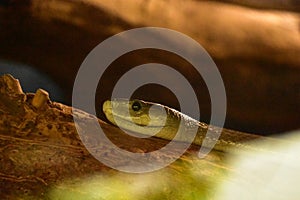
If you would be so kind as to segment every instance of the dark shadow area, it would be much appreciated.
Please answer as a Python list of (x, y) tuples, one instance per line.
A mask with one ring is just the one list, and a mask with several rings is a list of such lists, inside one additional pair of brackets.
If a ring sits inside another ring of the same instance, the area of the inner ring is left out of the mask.
[[(132, 23), (121, 17), (103, 8), (79, 1), (68, 1), (58, 0), (45, 3), (37, 0), (23, 6), (21, 4), (17, 12), (14, 6), (19, 4), (7, 4), (8, 1), (1, 1), (0, 5), (0, 41), (1, 45), (0, 52), (0, 59), (10, 62), (16, 62), (33, 67), (48, 77), (51, 81), (41, 75), (40, 78), (46, 80), (48, 85), (52, 80), (59, 89), (55, 92), (63, 92), (64, 100), (56, 99), (71, 106), (72, 88), (78, 69), (85, 58), (94, 47), (107, 38), (119, 32), (144, 25)], [(257, 52), (261, 57), (253, 57), (246, 55), (224, 58), (214, 56), (213, 51), (210, 52), (220, 71), (226, 88), (228, 105), (225, 127), (238, 130), (263, 134), (279, 133), (299, 128), (299, 87), (299, 65), (290, 63), (289, 58), (271, 61), (262, 59), (264, 52), (269, 59), (270, 53), (258, 48)], [(104, 119), (101, 109), (101, 103), (110, 96), (114, 85), (122, 74), (135, 66), (145, 63), (154, 62), (163, 63), (173, 67), (186, 76), (197, 93), (201, 112), (201, 120), (209, 123), (210, 113), (210, 98), (201, 76), (196, 74), (189, 64), (179, 57), (164, 52), (141, 50), (121, 57), (114, 62), (99, 83), (98, 92), (95, 99), (99, 116)], [(153, 85), (149, 85), (139, 89), (132, 97), (139, 98), (164, 104), (178, 109), (178, 102), (171, 93), (164, 88)], [(260, 44), (260, 40), (255, 41), (250, 32), (247, 41)], [(206, 39), (213, 43), (217, 39), (212, 35)], [(226, 41), (226, 33), (224, 39), (228, 45), (228, 52), (232, 48), (230, 41)], [(198, 22), (188, 21), (192, 25), (198, 26)], [(288, 55), (292, 57), (298, 56), (296, 49), (293, 55)], [(55, 93), (49, 89), (51, 97)], [(274, 57), (278, 56), (275, 51)], [(236, 34), (241, 30), (237, 29)]]

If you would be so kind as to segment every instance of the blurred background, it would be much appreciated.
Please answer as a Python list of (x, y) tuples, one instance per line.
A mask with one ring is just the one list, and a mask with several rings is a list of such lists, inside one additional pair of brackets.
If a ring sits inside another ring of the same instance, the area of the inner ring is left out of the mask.
[[(209, 53), (216, 63), (224, 81), (227, 95), (227, 115), (225, 124), (226, 128), (266, 135), (284, 132), (300, 128), (300, 14), (300, 4), (298, 0), (237, 0), (215, 1), (187, 0), (146, 0), (140, 1), (128, 0), (124, 1), (108, 0), (53, 0), (49, 1), (35, 0), (0, 0), (0, 74), (10, 73), (20, 80), (25, 92), (34, 92), (38, 88), (43, 88), (49, 91), (52, 100), (71, 105), (72, 88), (78, 69), (85, 58), (92, 49), (105, 39), (117, 33), (137, 27), (154, 26), (168, 28), (182, 32), (200, 43)], [(144, 49), (131, 52), (120, 57), (111, 64), (100, 80), (96, 97), (96, 107), (100, 118), (105, 119), (100, 107), (103, 101), (110, 98), (114, 86), (120, 77), (129, 70), (138, 65), (151, 62), (166, 64), (176, 69), (184, 75), (190, 82), (197, 94), (201, 113), (201, 120), (208, 123), (210, 118), (210, 98), (205, 83), (188, 62), (176, 55), (164, 51), (152, 49)], [(161, 103), (179, 109), (180, 107), (174, 93), (166, 88), (158, 85), (145, 85), (134, 92), (133, 97)], [(185, 114), (195, 116), (193, 112)]]

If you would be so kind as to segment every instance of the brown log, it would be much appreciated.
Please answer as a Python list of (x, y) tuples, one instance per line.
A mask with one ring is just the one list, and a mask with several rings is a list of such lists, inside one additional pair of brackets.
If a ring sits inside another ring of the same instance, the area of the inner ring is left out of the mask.
[[(74, 184), (87, 177), (95, 177), (102, 176), (96, 179), (101, 183), (105, 182), (103, 176), (110, 175), (114, 181), (123, 181), (134, 180), (138, 177), (147, 177), (151, 176), (155, 181), (163, 180), (169, 177), (168, 181), (164, 183), (166, 188), (160, 188), (153, 193), (164, 194), (166, 189), (172, 191), (174, 186), (174, 181), (181, 185), (188, 185), (190, 191), (200, 191), (204, 194), (212, 190), (207, 182), (204, 188), (199, 187), (208, 177), (215, 179), (212, 175), (218, 174), (212, 169), (226, 169), (225, 165), (220, 163), (220, 153), (215, 152), (211, 154), (205, 159), (200, 160), (196, 158), (197, 147), (192, 147), (177, 161), (166, 168), (150, 174), (142, 175), (128, 174), (109, 168), (97, 160), (88, 152), (80, 139), (73, 122), (73, 117), (72, 108), (55, 102), (51, 102), (48, 98), (44, 98), (47, 93), (43, 92), (42, 98), (46, 101), (40, 101), (41, 90), (34, 94), (24, 94), (18, 81), (9, 75), (0, 76), (0, 188), (0, 199), (58, 199), (57, 193), (50, 193), (54, 187), (60, 192), (62, 183)], [(129, 151), (136, 152), (146, 152), (158, 149), (168, 142), (161, 139), (155, 138), (140, 140), (133, 137), (129, 137), (113, 126), (99, 120), (100, 124), (109, 138), (120, 147)], [(116, 152), (110, 151), (109, 144), (102, 142), (95, 144), (91, 139), (90, 144), (99, 149), (98, 153), (107, 158), (119, 162)], [(200, 173), (202, 177), (196, 181), (199, 185), (195, 184), (194, 186), (189, 185), (189, 180), (186, 174), (192, 169), (197, 171), (193, 173)], [(105, 187), (110, 195), (120, 194), (128, 192), (126, 186), (123, 191), (115, 191), (112, 185), (107, 184)], [(91, 115), (81, 111), (82, 118), (82, 122), (88, 125)], [(175, 152), (168, 152), (163, 155), (159, 155), (162, 161), (172, 156)], [(63, 189), (63, 195), (72, 190), (68, 187)], [(133, 161), (129, 158), (122, 163), (123, 166)], [(170, 196), (186, 194), (186, 190), (182, 193), (174, 192)], [(38, 107), (32, 105), (34, 99), (40, 103)], [(85, 193), (84, 189), (77, 189), (79, 193)], [(149, 196), (150, 200), (155, 195), (150, 192)], [(115, 196), (112, 200), (120, 198)], [(87, 193), (85, 199), (89, 198)]]

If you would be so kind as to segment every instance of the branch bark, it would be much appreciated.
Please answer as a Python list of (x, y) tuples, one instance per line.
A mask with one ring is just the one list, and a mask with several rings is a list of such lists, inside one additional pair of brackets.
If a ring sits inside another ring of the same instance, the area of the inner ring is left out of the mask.
[[(18, 81), (9, 75), (5, 75), (0, 78), (0, 158), (1, 162), (0, 167), (0, 195), (1, 199), (31, 198), (38, 199), (56, 199), (58, 196), (51, 196), (51, 189), (56, 188), (60, 188), (60, 184), (69, 181), (72, 185), (75, 180), (80, 180), (89, 176), (104, 175), (111, 175), (114, 181), (128, 181), (128, 177), (135, 179), (135, 174), (127, 174), (125, 179), (123, 173), (106, 166), (94, 158), (87, 150), (83, 144), (76, 130), (73, 120), (72, 108), (52, 101), (45, 97), (46, 92), (40, 91), (35, 94), (24, 94)], [(216, 169), (220, 169), (227, 168), (222, 164), (218, 164), (222, 155), (215, 152), (205, 159), (201, 160), (196, 158), (197, 147), (192, 146), (181, 159), (163, 170), (163, 176), (161, 170), (152, 174), (154, 180), (159, 180), (171, 175), (172, 179), (165, 183), (169, 187), (173, 185), (170, 183), (177, 179), (179, 184), (186, 184), (182, 179), (190, 169), (201, 166), (206, 165)], [(163, 146), (168, 142), (161, 139), (153, 138), (140, 140), (133, 137), (129, 137), (113, 126), (99, 120), (99, 122), (107, 136), (112, 141), (118, 146), (128, 151), (141, 153), (155, 150)], [(121, 162), (117, 152), (111, 150), (108, 143), (100, 141), (100, 143), (95, 143), (91, 137), (86, 141), (97, 149), (97, 153), (105, 159), (111, 160), (123, 165), (127, 165), (135, 159), (130, 157)], [(82, 118), (82, 123), (90, 124), (89, 120), (92, 116), (82, 111), (79, 111)], [(165, 152), (167, 153), (158, 155), (162, 162), (167, 159), (173, 156), (176, 152)], [(211, 174), (205, 172), (201, 176), (211, 177)], [(116, 191), (109, 189), (111, 195), (117, 193)], [(158, 192), (165, 193), (161, 187)], [(31, 104), (37, 100), (40, 104)], [(93, 137), (94, 133), (86, 133)], [(128, 192), (126, 187), (123, 192)], [(103, 181), (100, 177), (98, 181)], [(72, 190), (68, 187), (67, 191)], [(200, 160), (201, 164), (197, 164)]]

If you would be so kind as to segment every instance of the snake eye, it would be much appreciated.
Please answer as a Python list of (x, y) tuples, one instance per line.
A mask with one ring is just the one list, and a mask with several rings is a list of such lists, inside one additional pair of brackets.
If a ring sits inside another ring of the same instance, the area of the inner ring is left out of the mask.
[(141, 102), (136, 101), (134, 102), (133, 102), (132, 106), (132, 110), (135, 111), (139, 111), (142, 107), (140, 103)]

